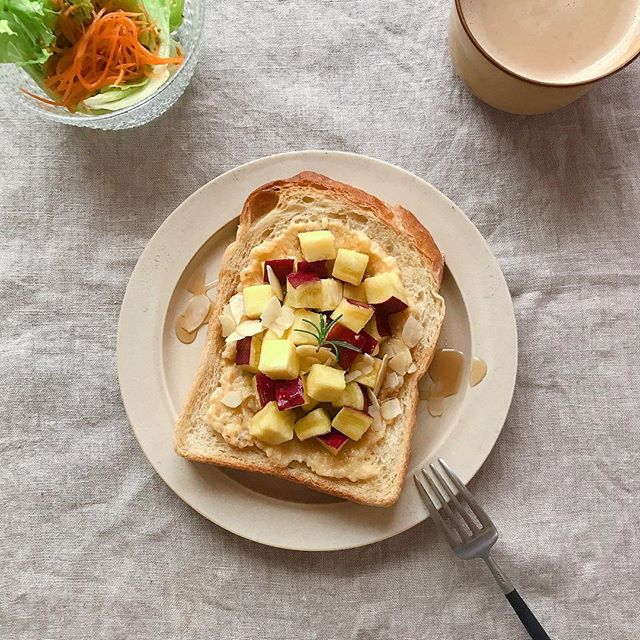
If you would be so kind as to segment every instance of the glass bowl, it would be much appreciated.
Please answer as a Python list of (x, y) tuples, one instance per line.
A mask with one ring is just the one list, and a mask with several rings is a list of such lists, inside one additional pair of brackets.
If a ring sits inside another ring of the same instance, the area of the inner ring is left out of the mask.
[(184, 62), (158, 91), (144, 100), (130, 107), (111, 113), (96, 115), (73, 113), (62, 107), (51, 106), (40, 102), (24, 94), (20, 89), (25, 89), (38, 96), (48, 97), (25, 71), (13, 64), (0, 64), (0, 83), (3, 88), (3, 94), (18, 108), (27, 108), (44, 118), (71, 125), (96, 129), (111, 130), (133, 128), (147, 123), (159, 116), (171, 107), (184, 92), (193, 74), (200, 46), (204, 22), (206, 0), (184, 0), (184, 22), (174, 34), (175, 40), (179, 42), (184, 56)]

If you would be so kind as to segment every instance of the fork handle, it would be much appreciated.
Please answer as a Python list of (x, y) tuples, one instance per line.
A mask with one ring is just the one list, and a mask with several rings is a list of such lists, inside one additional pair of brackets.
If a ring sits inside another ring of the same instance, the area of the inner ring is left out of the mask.
[(518, 592), (492, 557), (488, 556), (483, 559), (491, 571), (496, 581), (514, 610), (528, 633), (533, 640), (551, 640), (549, 636), (538, 621)]
[(523, 625), (533, 640), (550, 640), (549, 636), (529, 608), (515, 588), (505, 595), (507, 599), (518, 616)]

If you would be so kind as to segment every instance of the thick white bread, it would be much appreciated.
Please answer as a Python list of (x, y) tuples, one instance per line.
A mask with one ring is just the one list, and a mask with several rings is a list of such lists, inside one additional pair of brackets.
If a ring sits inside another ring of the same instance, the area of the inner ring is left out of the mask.
[(418, 397), (417, 385), (431, 361), (444, 317), (444, 302), (438, 294), (443, 270), (443, 257), (429, 233), (409, 211), (399, 206), (391, 206), (360, 190), (315, 173), (305, 172), (288, 179), (272, 182), (257, 189), (247, 198), (241, 214), (236, 240), (226, 250), (219, 275), (218, 294), (211, 318), (216, 319), (229, 298), (237, 291), (240, 271), (246, 267), (248, 255), (252, 248), (265, 241), (277, 238), (292, 223), (308, 224), (310, 228), (320, 228), (322, 218), (340, 222), (355, 233), (361, 232), (376, 242), (397, 261), (404, 284), (424, 329), (424, 339), (412, 350), (417, 371), (407, 376), (398, 396), (403, 406), (403, 414), (387, 427), (386, 436), (372, 447), (371, 455), (382, 468), (382, 473), (373, 478), (357, 482), (317, 475), (302, 463), (294, 462), (287, 468), (273, 464), (262, 450), (254, 447), (241, 449), (230, 445), (206, 423), (210, 394), (217, 387), (224, 362), (220, 357), (225, 345), (219, 322), (210, 322), (206, 346), (195, 381), (175, 429), (174, 443), (176, 452), (187, 459), (273, 475), (303, 484), (311, 488), (367, 505), (388, 506), (396, 501), (400, 493), (406, 471)]

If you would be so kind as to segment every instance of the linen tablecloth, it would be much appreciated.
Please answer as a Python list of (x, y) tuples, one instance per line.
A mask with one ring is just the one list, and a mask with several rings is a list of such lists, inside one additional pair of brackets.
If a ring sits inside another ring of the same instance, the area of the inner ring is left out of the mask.
[(115, 347), (119, 307), (128, 278), (146, 242), (173, 208), (202, 184), (240, 163), (276, 152), (319, 148), (355, 151), (398, 164), (431, 182), (459, 205), (483, 233), (501, 265), (512, 294), (519, 330), (519, 373), (512, 408), (496, 448), (471, 485), (504, 534), (497, 555), (553, 638), (634, 640), (640, 636), (638, 394), (640, 386), (640, 137), (640, 63), (607, 80), (576, 104), (554, 114), (527, 118), (498, 113), (474, 99), (455, 76), (445, 47), (449, 2), (394, 0), (219, 0), (209, 6), (202, 57), (189, 90), (171, 111), (140, 130), (97, 132), (47, 123), (0, 105), (0, 290), (2, 297), (0, 356), (0, 477), (3, 505), (0, 577), (0, 637), (7, 640), (180, 638), (287, 639), (518, 639), (526, 636), (483, 565), (456, 560), (429, 523), (371, 547), (325, 555), (274, 550), (237, 538), (200, 517), (167, 488), (146, 461), (127, 423), (116, 380)]

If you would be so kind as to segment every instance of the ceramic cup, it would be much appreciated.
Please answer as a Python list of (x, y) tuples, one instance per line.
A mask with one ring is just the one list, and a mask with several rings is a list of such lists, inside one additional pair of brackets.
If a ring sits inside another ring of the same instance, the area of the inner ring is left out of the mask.
[(495, 53), (490, 53), (487, 46), (471, 28), (469, 14), (472, 0), (454, 0), (449, 23), (449, 48), (455, 70), (473, 94), (491, 106), (504, 111), (519, 114), (537, 114), (549, 112), (570, 104), (588, 92), (596, 83), (620, 70), (635, 59), (640, 53), (640, 20), (631, 29), (628, 37), (613, 57), (609, 55), (598, 64), (593, 64), (582, 74), (567, 81), (559, 81), (551, 73), (548, 78), (527, 76), (520, 71), (508, 67), (505, 60), (500, 60)]

